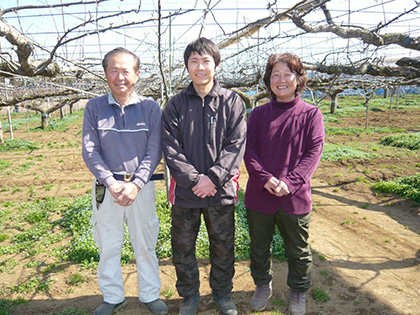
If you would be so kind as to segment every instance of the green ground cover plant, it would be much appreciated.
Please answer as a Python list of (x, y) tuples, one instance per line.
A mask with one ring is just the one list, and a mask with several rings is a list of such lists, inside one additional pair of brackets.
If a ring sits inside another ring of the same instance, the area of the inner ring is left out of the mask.
[(415, 133), (405, 134), (391, 135), (389, 136), (381, 139), (380, 142), (383, 145), (396, 147), (401, 148), (406, 148), (412, 150), (420, 150), (420, 132)]
[(315, 288), (312, 292), (312, 297), (316, 300), (314, 301), (321, 302), (325, 302), (331, 299), (328, 293), (324, 290), (319, 288)]
[(50, 121), (49, 125), (44, 129), (40, 128), (42, 127), (40, 126), (33, 128), (29, 130), (33, 132), (41, 131), (45, 132), (52, 131), (63, 131), (67, 130), (69, 126), (73, 124), (77, 121), (83, 117), (83, 111), (79, 111), (77, 112), (59, 119), (57, 119)]
[[(70, 260), (80, 263), (87, 267), (94, 267), (99, 260), (99, 252), (95, 245), (91, 228), (90, 220), (91, 214), (91, 199), (90, 195), (86, 195), (78, 199), (64, 211), (61, 224), (72, 236), (71, 245), (64, 250), (63, 259)], [(156, 251), (158, 258), (162, 259), (172, 257), (170, 229), (171, 231), (171, 221), (170, 208), (166, 199), (166, 194), (164, 190), (157, 190), (156, 201), (157, 214), (160, 221), (160, 229)], [(243, 193), (240, 193), (239, 200), (236, 210), (235, 217), (235, 255), (237, 259), (245, 259), (249, 257), (249, 232), (246, 217), (246, 209), (243, 203)], [(209, 254), (208, 237), (204, 221), (202, 221), (197, 239), (197, 247), (196, 254), (198, 258), (208, 258)], [(121, 263), (128, 263), (135, 259), (129, 238), (128, 231), (126, 230), (122, 252)], [(286, 260), (283, 242), (277, 230), (273, 242), (273, 256), (281, 260)]]
[(79, 286), (86, 282), (88, 282), (89, 279), (85, 276), (79, 273), (72, 273), (68, 279), (67, 279), (66, 283), (73, 286)]
[(361, 159), (368, 160), (381, 157), (380, 155), (375, 153), (368, 153), (361, 150), (350, 147), (345, 145), (337, 144), (325, 143), (324, 146), (321, 161), (331, 161), (331, 162), (343, 160), (357, 159)]
[(401, 197), (407, 199), (412, 200), (420, 204), (420, 173), (416, 174), (411, 176), (402, 177), (391, 180), (374, 183), (371, 187), (376, 191), (380, 192), (397, 194)]
[(7, 169), (12, 165), (11, 161), (0, 159), (0, 171), (3, 170)]
[(0, 299), (0, 314), (2, 315), (6, 315), (10, 314), (11, 309), (15, 306), (20, 304), (27, 303), (27, 301), (23, 299), (19, 298), (17, 299)]
[[(51, 256), (56, 258), (56, 263), (67, 261), (79, 263), (83, 268), (95, 268), (99, 259), (99, 252), (94, 243), (90, 220), (91, 214), (91, 196), (87, 194), (73, 200), (69, 198), (46, 198), (42, 200), (38, 199), (18, 205), (14, 203), (11, 208), (0, 212), (0, 222), (8, 222), (8, 224), (2, 227), (2, 241), (0, 245), (0, 264), (5, 269), (12, 271), (14, 267), (12, 262), (1, 256), (22, 253), (24, 258), (29, 258), (44, 252), (50, 252)], [(157, 255), (160, 259), (171, 257), (170, 231), (171, 223), (170, 208), (167, 203), (165, 190), (157, 190), (157, 213), (161, 222), (158, 243), (156, 247)], [(237, 259), (249, 259), (249, 232), (246, 217), (246, 209), (243, 203), (243, 193), (241, 193), (236, 212), (236, 220), (235, 255)], [(209, 247), (207, 234), (204, 222), (202, 222), (197, 242), (197, 258), (209, 258)], [(135, 260), (128, 233), (126, 229), (121, 259), (123, 265)], [(286, 260), (283, 242), (277, 229), (272, 246), (273, 256), (281, 260)], [(36, 279), (32, 279), (31, 284), (21, 283), (22, 290), (30, 290), (49, 283), (42, 283)], [(34, 268), (39, 267), (39, 262), (26, 263), (26, 268)], [(60, 243), (63, 239), (70, 237), (70, 241), (64, 245)], [(53, 214), (58, 214), (60, 219), (52, 220)], [(20, 213), (20, 216), (13, 217), (13, 213)], [(47, 274), (54, 268), (45, 269)]]
[(357, 128), (353, 127), (349, 128), (345, 128), (326, 126), (325, 129), (326, 135), (350, 135), (371, 134), (378, 134), (391, 133), (404, 132), (407, 130), (403, 129), (394, 127), (379, 127)]
[(5, 139), (5, 140), (4, 144), (0, 144), (0, 152), (11, 151), (30, 151), (35, 150), (40, 148), (40, 145), (36, 143), (27, 140), (11, 139)]
[[(22, 128), (26, 128), (28, 122), (29, 124), (30, 125), (35, 124), (40, 121), (40, 118), (39, 114), (29, 114), (27, 119), (24, 115), (20, 113), (11, 113), (12, 126), (13, 130), (22, 129)], [(10, 130), (8, 119), (0, 119), (1, 122), (4, 130)]]
[[(80, 119), (83, 115), (83, 110), (78, 110), (80, 111), (75, 112), (62, 118), (55, 119), (51, 119), (49, 125), (44, 130), (40, 126), (40, 115), (36, 113), (29, 114), (27, 119), (22, 113), (11, 113), (12, 126), (13, 130), (26, 129), (28, 124), (31, 126), (37, 126), (35, 127), (30, 127), (28, 132), (51, 131), (62, 131), (68, 129), (69, 125), (73, 124)], [(7, 119), (0, 119), (4, 130), (10, 130), (9, 124)]]
[[(38, 199), (32, 202), (25, 203), (18, 205), (15, 203), (9, 206), (7, 211), (1, 210), (0, 223), (2, 223), (2, 235), (6, 235), (10, 242), (2, 242), (0, 249), (0, 260), (2, 255), (23, 253), (25, 257), (29, 257), (41, 252), (46, 251), (48, 247), (62, 240), (66, 235), (66, 231), (54, 229), (60, 222), (51, 220), (51, 214), (55, 213), (59, 213), (66, 204), (62, 199), (56, 198), (46, 198), (42, 200)], [(6, 202), (1, 205), (5, 206)], [(14, 215), (19, 212), (19, 215)]]

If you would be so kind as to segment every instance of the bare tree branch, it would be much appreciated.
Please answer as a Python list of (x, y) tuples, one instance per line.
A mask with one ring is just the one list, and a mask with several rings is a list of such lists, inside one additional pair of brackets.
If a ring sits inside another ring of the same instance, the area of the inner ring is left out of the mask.
[(416, 2), (416, 6), (415, 6), (411, 9), (402, 13), (396, 17), (392, 19), (391, 20), (384, 24), (380, 23), (379, 24), (375, 30), (373, 30), (373, 32), (377, 32), (381, 29), (387, 27), (387, 26), (401, 18), (403, 16), (412, 12), (420, 6), (420, 2)]
[(12, 99), (0, 99), (0, 107), (13, 106), (23, 102), (46, 98), (48, 97), (63, 96), (74, 94), (77, 92), (70, 90), (62, 90), (60, 91), (50, 91), (46, 92), (27, 95), (19, 96)]
[(317, 71), (323, 73), (334, 74), (338, 74), (342, 73), (350, 75), (366, 75), (390, 77), (403, 77), (409, 79), (420, 78), (420, 70), (415, 69), (410, 67), (403, 67), (399, 68), (395, 67), (382, 67), (366, 62), (359, 66), (332, 65), (318, 64), (314, 66), (306, 65), (304, 69)]
[(400, 59), (395, 63), (399, 66), (404, 67), (410, 66), (408, 67), (413, 67), (419, 69), (420, 69), (420, 60), (418, 59), (414, 59), (406, 57)]
[(85, 2), (81, 1), (69, 3), (65, 3), (52, 5), (31, 5), (14, 7), (2, 10), (0, 10), (0, 17), (6, 14), (11, 12), (16, 13), (17, 11), (31, 9), (42, 9), (49, 8), (66, 7), (74, 5), (79, 5), (94, 4), (104, 2), (110, 0), (98, 0), (96, 1), (89, 1)]
[[(336, 24), (332, 24), (313, 26), (306, 23), (296, 10), (289, 16), (296, 26), (304, 30), (309, 33), (319, 33), (326, 32), (333, 33), (342, 38), (356, 38), (360, 39), (365, 43), (374, 45), (378, 47), (382, 46), (386, 46), (391, 44), (395, 44), (405, 48), (416, 50), (420, 50), (420, 37), (410, 37), (409, 35), (402, 33), (392, 33), (381, 35), (376, 32), (353, 26), (351, 27), (345, 28)], [(416, 7), (420, 5), (418, 3)]]
[(77, 29), (90, 23), (95, 23), (98, 21), (128, 13), (135, 12), (137, 11), (133, 9), (128, 11), (121, 11), (117, 13), (88, 20), (66, 31), (61, 37), (53, 49), (49, 52), (50, 56), (48, 59), (41, 61), (33, 61), (30, 57), (34, 50), (34, 46), (39, 46), (20, 33), (0, 17), (0, 36), (4, 36), (11, 44), (17, 47), (16, 53), (18, 56), (20, 67), (18, 65), (15, 67), (10, 64), (6, 65), (0, 65), (2, 70), (17, 74), (29, 76), (34, 76), (38, 75), (52, 77), (56, 76), (60, 71), (58, 65), (52, 62), (58, 48), (71, 42), (87, 36), (126, 27), (170, 18), (171, 17), (184, 14), (193, 11), (193, 9), (182, 11), (181, 10), (160, 18), (152, 18), (141, 21), (125, 23), (118, 25), (112, 25), (98, 29), (92, 30), (71, 38), (64, 39), (70, 34)]
[[(17, 46), (16, 54), (17, 54), (20, 66), (16, 70), (16, 67), (10, 67), (9, 70), (10, 71), (17, 74), (21, 74), (29, 76), (34, 76), (41, 62), (31, 61), (30, 57), (33, 51), (33, 43), (25, 36), (24, 36), (2, 19), (0, 17), (0, 36), (4, 36), (11, 44)], [(59, 73), (59, 67), (55, 64), (49, 64), (45, 69), (45, 71), (41, 74), (44, 76), (53, 77)]]
[(289, 13), (297, 11), (302, 11), (308, 12), (308, 10), (313, 10), (317, 7), (331, 0), (304, 0), (299, 2), (291, 8), (285, 11), (256, 21), (251, 23), (240, 29), (232, 33), (229, 37), (218, 44), (219, 49), (225, 48), (242, 40), (244, 37), (247, 38), (251, 36), (257, 32), (260, 28), (265, 27), (277, 21), (287, 19)]

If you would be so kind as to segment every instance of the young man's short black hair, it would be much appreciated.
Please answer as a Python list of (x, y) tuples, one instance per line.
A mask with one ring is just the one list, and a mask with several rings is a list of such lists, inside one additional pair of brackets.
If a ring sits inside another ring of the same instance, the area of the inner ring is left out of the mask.
[(130, 51), (122, 47), (118, 47), (108, 52), (104, 57), (102, 63), (103, 68), (105, 72), (109, 63), (110, 58), (118, 54), (127, 54), (132, 56), (134, 61), (134, 70), (137, 72), (140, 68), (140, 61), (139, 57)]
[(218, 46), (215, 43), (208, 39), (204, 37), (201, 37), (191, 42), (186, 48), (184, 54), (184, 63), (188, 70), (188, 60), (191, 55), (195, 52), (201, 55), (206, 54), (211, 55), (215, 63), (216, 67), (219, 66), (220, 62), (220, 54)]

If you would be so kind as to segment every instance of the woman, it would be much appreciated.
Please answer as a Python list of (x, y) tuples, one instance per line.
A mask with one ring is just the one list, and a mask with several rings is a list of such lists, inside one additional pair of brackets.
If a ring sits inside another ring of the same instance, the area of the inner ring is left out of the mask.
[(264, 81), (272, 96), (271, 101), (254, 109), (251, 113), (248, 120), (247, 142), (244, 160), (249, 174), (245, 197), (251, 241), (251, 274), (256, 285), (256, 290), (250, 302), (252, 309), (256, 311), (263, 310), (272, 294), (271, 247), (275, 225), (277, 225), (285, 244), (289, 270), (287, 283), (290, 288), (289, 307), (289, 314), (306, 314), (306, 292), (310, 287), (310, 275), (312, 264), (312, 256), (308, 241), (308, 229), (312, 209), (310, 179), (320, 160), (324, 139), (324, 128), (322, 115), (319, 109), (302, 101), (297, 94), (304, 89), (307, 79), (300, 58), (288, 53), (280, 54), (274, 54), (269, 57), (264, 76)]

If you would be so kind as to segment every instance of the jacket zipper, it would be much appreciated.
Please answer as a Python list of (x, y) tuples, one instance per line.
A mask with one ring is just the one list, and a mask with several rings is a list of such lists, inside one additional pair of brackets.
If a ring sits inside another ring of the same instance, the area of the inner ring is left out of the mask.
[[(205, 129), (207, 125), (206, 122), (205, 103), (205, 98), (202, 98), (202, 117), (203, 125), (202, 123), (203, 129), (203, 143), (204, 163), (206, 167), (207, 165), (207, 153), (206, 142), (207, 144), (206, 138)], [(208, 206), (212, 205), (211, 204), (210, 198), (206, 197)]]
[(125, 124), (126, 126), (125, 121), (125, 111), (124, 107), (120, 105), (121, 107), (121, 112), (123, 124), (124, 129), (125, 128)]

